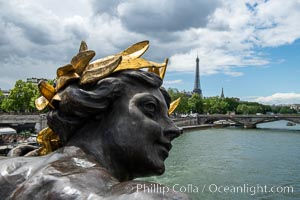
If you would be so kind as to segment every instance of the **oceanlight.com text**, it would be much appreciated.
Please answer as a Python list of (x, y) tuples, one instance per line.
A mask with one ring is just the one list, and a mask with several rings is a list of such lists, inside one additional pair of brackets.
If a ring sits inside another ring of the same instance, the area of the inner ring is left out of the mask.
[[(232, 193), (247, 194), (254, 195), (258, 193), (293, 193), (293, 186), (279, 186), (274, 185), (270, 186), (266, 185), (262, 185), (258, 184), (254, 185), (245, 184), (237, 186), (232, 186), (234, 185), (229, 186), (223, 185), (211, 184), (209, 185), (208, 186), (208, 191), (211, 193)], [(206, 188), (206, 185), (203, 186)]]
[(172, 192), (193, 193), (217, 193), (224, 194), (228, 193), (237, 194), (248, 194), (252, 196), (261, 193), (284, 193), (289, 194), (294, 192), (293, 186), (266, 185), (254, 184), (256, 185), (245, 184), (239, 185), (233, 186), (235, 185), (229, 185), (207, 184), (202, 185), (188, 184), (185, 185), (175, 184), (171, 186), (166, 186), (158, 184), (152, 183), (151, 184), (147, 183), (148, 184), (137, 184), (135, 188), (136, 192), (151, 193), (162, 193), (163, 195), (168, 192)]

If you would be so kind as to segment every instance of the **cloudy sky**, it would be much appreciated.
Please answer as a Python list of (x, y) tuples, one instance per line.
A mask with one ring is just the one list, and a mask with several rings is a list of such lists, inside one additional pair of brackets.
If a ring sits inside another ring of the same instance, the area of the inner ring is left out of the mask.
[(222, 86), (226, 96), (238, 97), (244, 100), (251, 100), (269, 104), (278, 103), (300, 103), (300, 0), (199, 0), (138, 0), (13, 0), (0, 0), (0, 89), (11, 89), (16, 80), (32, 77), (54, 78), (58, 67), (68, 63), (72, 57), (77, 53), (81, 40), (85, 40), (90, 48), (96, 51), (96, 59), (116, 53), (134, 43), (144, 40), (150, 40), (150, 47), (144, 58), (158, 62), (162, 62), (167, 56), (170, 60), (164, 86), (189, 91), (193, 90), (194, 81), (195, 60), (198, 54), (200, 61), (201, 85), (204, 96), (215, 96), (220, 94)]

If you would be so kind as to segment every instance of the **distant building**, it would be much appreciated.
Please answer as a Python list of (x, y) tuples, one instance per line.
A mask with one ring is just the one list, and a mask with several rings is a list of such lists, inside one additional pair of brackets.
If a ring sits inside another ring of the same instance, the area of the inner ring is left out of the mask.
[(202, 92), (200, 85), (200, 74), (199, 63), (199, 59), (197, 54), (196, 63), (196, 68), (195, 77), (195, 81), (193, 93), (197, 93), (198, 94), (202, 97), (203, 97)]
[(189, 91), (185, 91), (184, 89), (183, 94), (187, 97), (192, 97), (192, 95), (193, 93)]
[(300, 111), (300, 104), (292, 104), (291, 106), (290, 104), (290, 109), (294, 109), (295, 110)]
[(0, 91), (3, 93), (4, 97), (8, 97), (10, 92), (10, 90), (1, 90), (1, 89), (0, 87)]
[(235, 97), (231, 97), (238, 102), (240, 102), (240, 98)]
[(223, 86), (222, 89), (221, 93), (220, 98), (223, 98), (221, 99), (225, 98), (224, 93)]
[(36, 85), (42, 80), (46, 80), (48, 79), (40, 78), (36, 78), (32, 77), (34, 78), (28, 78), (27, 77), (26, 82), (34, 83), (32, 84)]

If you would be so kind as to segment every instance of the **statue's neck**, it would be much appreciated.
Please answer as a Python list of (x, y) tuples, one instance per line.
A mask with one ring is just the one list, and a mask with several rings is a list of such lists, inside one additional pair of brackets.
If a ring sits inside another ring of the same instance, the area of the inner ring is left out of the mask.
[(118, 155), (110, 148), (111, 144), (107, 145), (107, 144), (106, 140), (103, 140), (100, 136), (96, 138), (92, 137), (92, 138), (87, 134), (85, 133), (86, 137), (82, 137), (82, 135), (79, 137), (75, 137), (81, 134), (79, 132), (78, 134), (71, 138), (68, 142), (66, 146), (76, 146), (80, 148), (86, 153), (93, 156), (100, 165), (108, 170), (112, 176), (120, 181), (125, 181), (132, 180), (133, 178), (130, 174), (130, 173), (126, 168), (126, 163), (120, 163), (120, 160), (118, 159)]

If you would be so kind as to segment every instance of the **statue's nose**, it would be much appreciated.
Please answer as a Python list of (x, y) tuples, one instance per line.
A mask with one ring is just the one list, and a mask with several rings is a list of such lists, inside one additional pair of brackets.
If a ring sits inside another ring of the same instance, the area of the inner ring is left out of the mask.
[(177, 126), (174, 125), (172, 126), (165, 129), (164, 129), (163, 133), (164, 131), (164, 136), (168, 138), (171, 141), (177, 137), (181, 134), (182, 134), (182, 129), (177, 127)]

